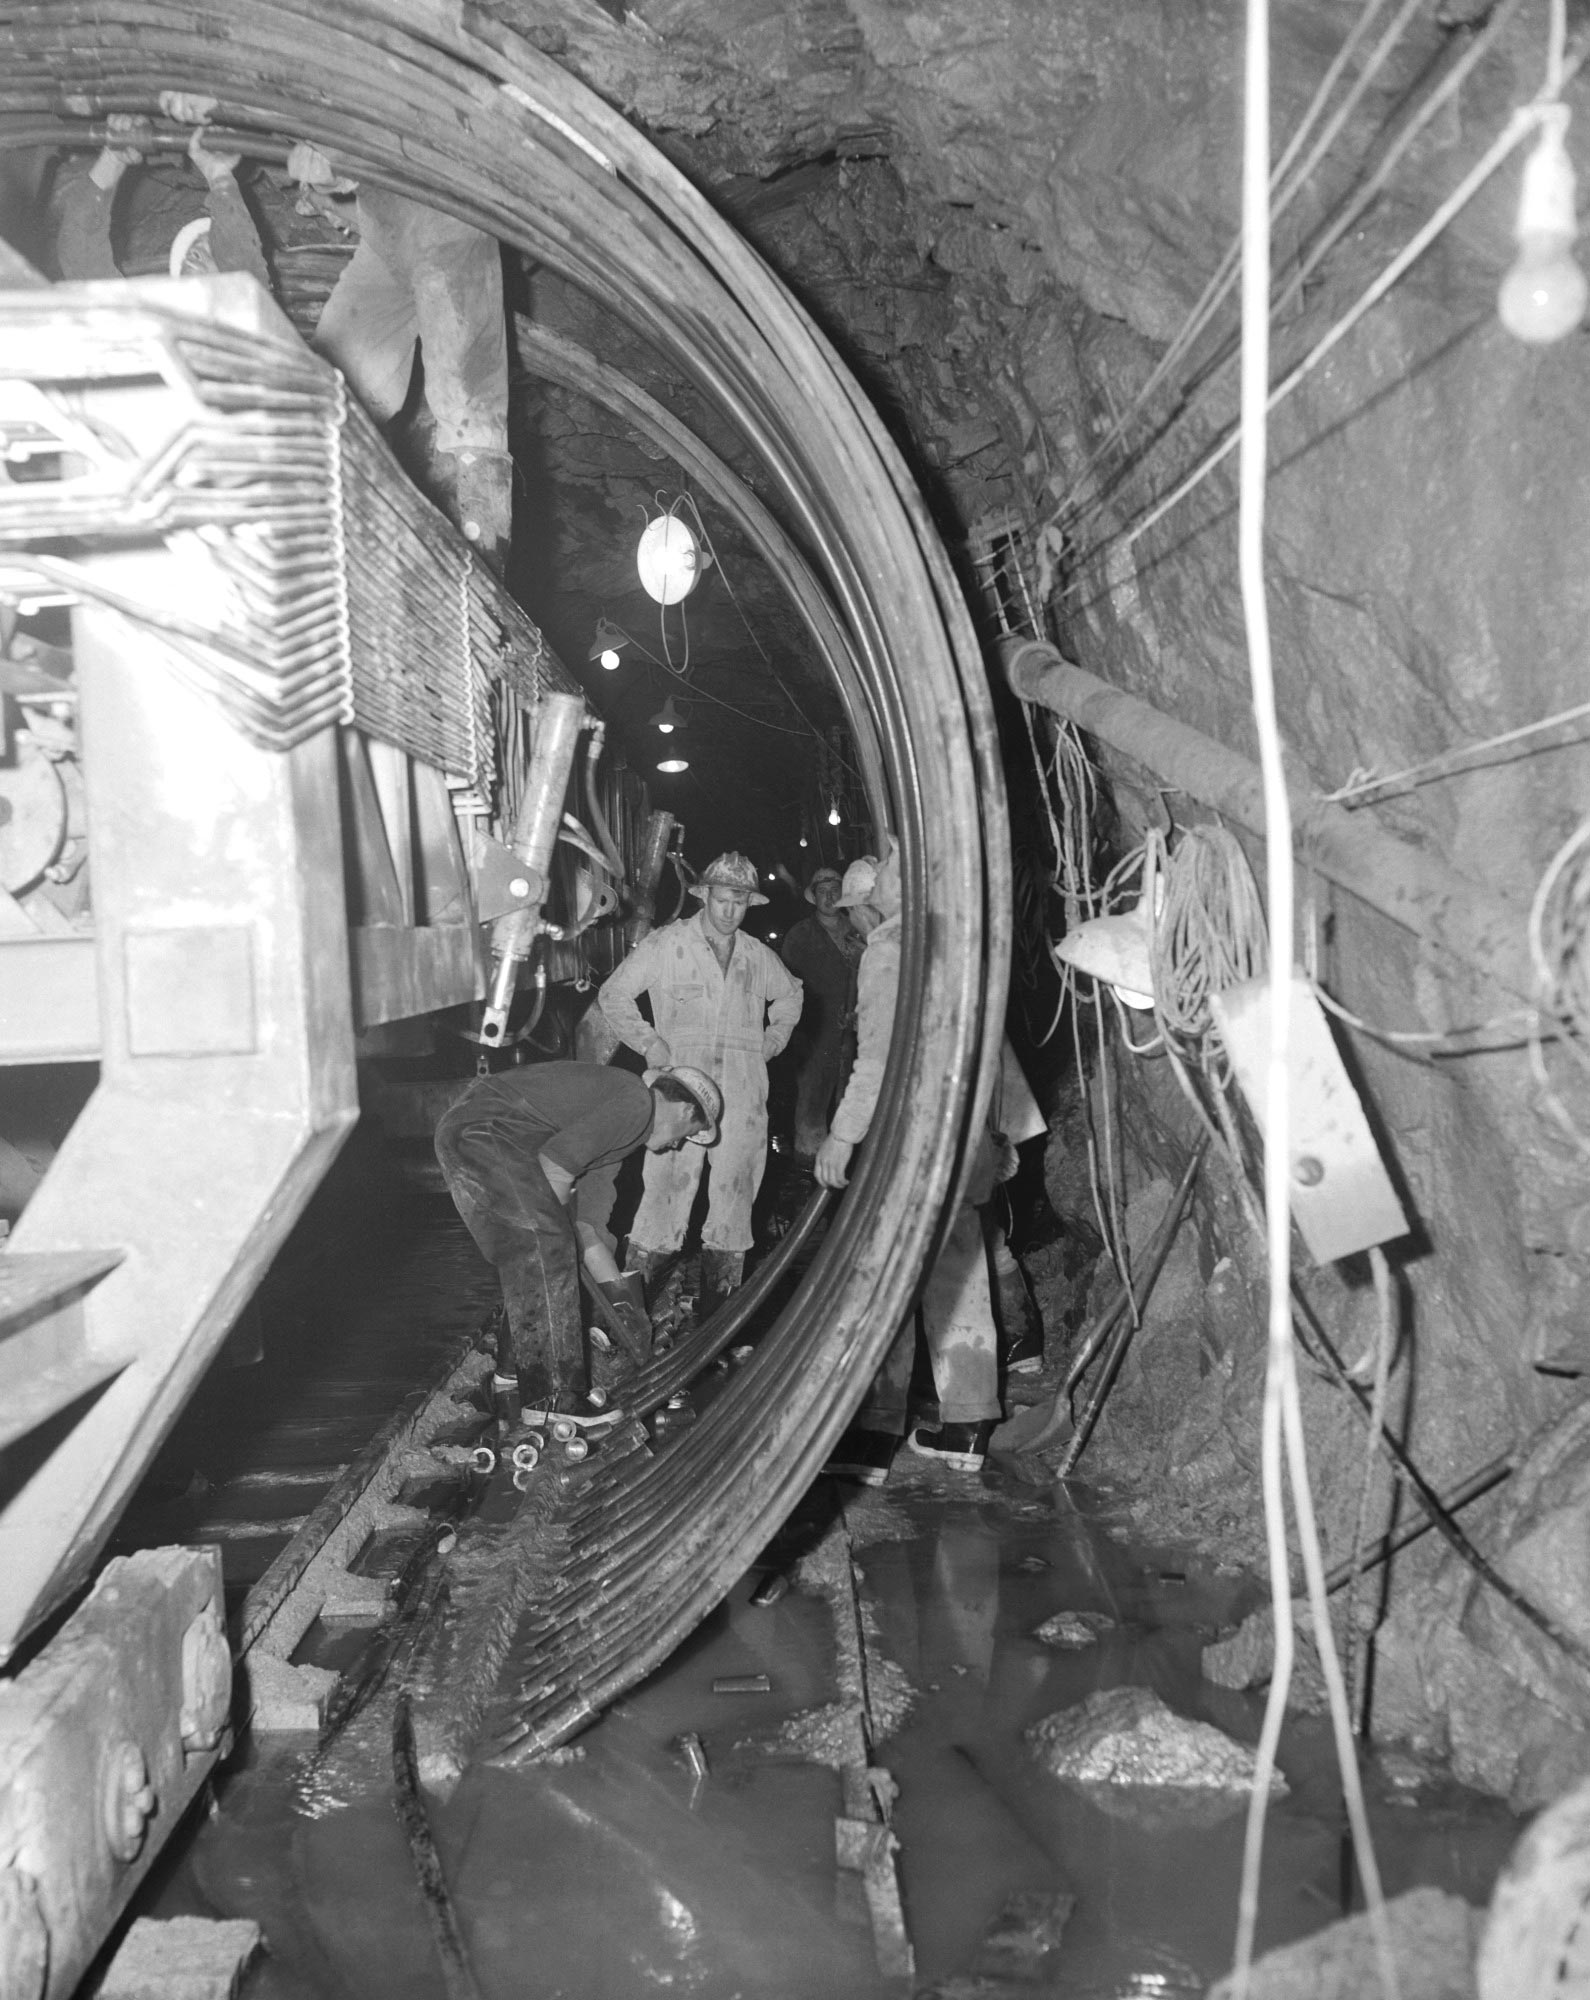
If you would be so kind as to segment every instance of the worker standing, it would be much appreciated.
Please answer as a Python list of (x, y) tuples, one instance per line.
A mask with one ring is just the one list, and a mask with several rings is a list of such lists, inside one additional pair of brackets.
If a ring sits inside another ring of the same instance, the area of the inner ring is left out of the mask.
[[(967, 1192), (957, 1204), (948, 1233), (923, 1289), (920, 1308), (938, 1400), (939, 1428), (914, 1430), (908, 1442), (910, 1450), (959, 1471), (980, 1471), (999, 1416), (997, 1341), (981, 1218), (975, 1204), (992, 1194), (995, 1149), (985, 1130)], [(815, 1177), (824, 1187), (844, 1188), (854, 1147), (867, 1135), (883, 1083), (900, 978), (902, 897), (898, 847), (877, 864), (869, 856), (847, 868), (838, 907), (868, 910), (878, 919), (868, 938), (858, 977), (858, 1041), (855, 1065), (816, 1158)], [(898, 1440), (905, 1434), (915, 1338), (914, 1314), (900, 1328), (864, 1406), (827, 1467), (877, 1485), (885, 1478)]]
[(843, 885), (839, 869), (822, 865), (813, 874), (803, 894), (815, 913), (792, 926), (781, 949), (784, 963), (804, 984), (804, 1007), (795, 1043), (801, 1052), (796, 1089), (794, 1152), (797, 1163), (809, 1168), (828, 1128), (829, 1116), (844, 1078), (846, 1042), (854, 1020), (857, 971), (865, 941), (846, 912), (836, 907)]
[[(723, 1091), (721, 1135), (710, 1162), (707, 1213), (702, 1232), (702, 1318), (723, 1302), (741, 1282), (745, 1253), (752, 1247), (752, 1209), (766, 1167), (768, 1061), (782, 1050), (801, 1015), (803, 988), (768, 946), (740, 931), (748, 908), (768, 901), (756, 888), (757, 869), (745, 855), (730, 851), (717, 857), (690, 890), (703, 904), (696, 914), (648, 933), (603, 983), (599, 1004), (618, 1037), (653, 1065), (685, 1063), (706, 1071)], [(647, 1158), (643, 1192), (631, 1230), (626, 1265), (652, 1279), (682, 1248), (705, 1159), (697, 1148), (687, 1153)], [(646, 1021), (637, 1002), (647, 995), (653, 1019)]]
[(640, 1145), (659, 1158), (686, 1145), (696, 1154), (714, 1140), (722, 1099), (711, 1079), (689, 1068), (647, 1072), (644, 1078), (600, 1064), (553, 1062), (478, 1077), (440, 1119), (434, 1145), (450, 1193), (477, 1246), (500, 1273), (507, 1323), (497, 1358), (500, 1383), (506, 1390), (515, 1378), (524, 1414), (532, 1420), (558, 1411), (586, 1422), (601, 1420), (588, 1404), (589, 1374), (579, 1303), (580, 1243), (588, 1232), (611, 1247), (606, 1231), (618, 1164)]

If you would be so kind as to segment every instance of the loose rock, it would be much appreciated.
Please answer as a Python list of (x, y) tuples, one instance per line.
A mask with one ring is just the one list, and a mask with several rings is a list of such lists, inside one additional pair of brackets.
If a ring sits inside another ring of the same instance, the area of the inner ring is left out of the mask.
[(1059, 1650), (1081, 1650), (1096, 1643), (1102, 1633), (1114, 1628), (1114, 1621), (1103, 1613), (1062, 1611), (1049, 1618), (1034, 1631), (1033, 1637), (1045, 1644)]
[[(1482, 1913), (1455, 1896), (1425, 1886), (1386, 1904), (1401, 2000), (1476, 2000), (1474, 1964)], [(1374, 1943), (1367, 1916), (1360, 1914), (1338, 1922), (1308, 1938), (1268, 1953), (1253, 1966), (1248, 2000), (1361, 2000), (1380, 1991)], [(1210, 1989), (1208, 2000), (1230, 2000), (1235, 1986), (1229, 1976)]]
[[(1152, 1691), (1138, 1686), (1102, 1690), (1079, 1704), (1046, 1717), (1024, 1732), (1039, 1762), (1053, 1775), (1076, 1784), (1176, 1790), (1240, 1798), (1250, 1790), (1255, 1770), (1254, 1753), (1213, 1726), (1177, 1715)], [(1271, 1772), (1270, 1797), (1284, 1796), (1288, 1787), (1279, 1772)]]

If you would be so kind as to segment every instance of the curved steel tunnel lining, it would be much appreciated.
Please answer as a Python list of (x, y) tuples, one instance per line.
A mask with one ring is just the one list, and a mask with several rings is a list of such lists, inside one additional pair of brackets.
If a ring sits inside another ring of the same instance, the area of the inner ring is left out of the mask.
[[(859, 1400), (932, 1250), (990, 1080), (1003, 1016), (1009, 869), (991, 704), (964, 606), (914, 487), (882, 427), (803, 313), (693, 189), (596, 98), (493, 23), (493, 53), (459, 29), (441, 45), (417, 8), (344, 9), (335, 27), (289, 5), (257, 5), (228, 18), (226, 42), (157, 2), (137, 9), (99, 8), (92, 23), (58, 3), (0, 10), (0, 40), (62, 73), (30, 86), (24, 59), (0, 85), (0, 107), (36, 114), (78, 96), (96, 108), (153, 111), (160, 88), (204, 90), (276, 132), (311, 138), (352, 169), (449, 208), (570, 275), (687, 369), (753, 446), (822, 566), (827, 589), (854, 635), (857, 666), (877, 721), (905, 856), (908, 894), (900, 1019), (873, 1139), (821, 1254), (760, 1351), (697, 1426), (622, 1496), (646, 1543), (683, 1525), (665, 1562), (625, 1599), (600, 1601), (579, 1634), (594, 1699), (605, 1700), (671, 1651), (768, 1538)], [(622, 167), (630, 186), (523, 112), (501, 83), (546, 93)], [(395, 137), (386, 66), (369, 62), (368, 38), (406, 67)], [(490, 196), (504, 159), (523, 164), (524, 182)], [(285, 60), (290, 47), (293, 77), (268, 81)], [(313, 51), (317, 89), (304, 83)]]

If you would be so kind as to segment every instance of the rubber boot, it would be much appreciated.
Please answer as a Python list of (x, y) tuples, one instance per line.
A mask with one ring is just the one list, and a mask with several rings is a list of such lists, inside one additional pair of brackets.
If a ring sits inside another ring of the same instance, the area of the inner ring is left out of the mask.
[(453, 453), (437, 453), (439, 467), (451, 461), (454, 518), (466, 539), (500, 571), (510, 545), (514, 463), (510, 455), (481, 448), (465, 448)]
[(655, 1304), (658, 1283), (677, 1259), (678, 1251), (651, 1247), (631, 1241), (627, 1248), (624, 1276), (635, 1274), (641, 1279), (644, 1295), (644, 1302), (648, 1308)]
[(625, 1270), (616, 1282), (596, 1285), (606, 1303), (627, 1355), (637, 1368), (650, 1358), (652, 1343), (652, 1325), (646, 1309), (644, 1278), (639, 1270)]
[(719, 1310), (741, 1283), (745, 1253), (703, 1248), (701, 1254), (702, 1281), (696, 1316), (698, 1323), (703, 1323)]
[(1024, 1272), (1011, 1252), (1002, 1244), (995, 1252), (994, 1260), (998, 1291), (998, 1313), (1003, 1335), (1003, 1359), (1007, 1374), (1040, 1373), (1045, 1361), (1045, 1331), (1042, 1316)]

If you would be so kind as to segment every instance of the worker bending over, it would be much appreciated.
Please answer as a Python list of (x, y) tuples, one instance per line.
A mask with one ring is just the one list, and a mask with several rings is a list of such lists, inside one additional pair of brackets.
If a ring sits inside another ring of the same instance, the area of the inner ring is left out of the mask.
[(613, 1239), (607, 1233), (619, 1163), (640, 1146), (659, 1158), (690, 1143), (693, 1154), (715, 1139), (723, 1100), (711, 1079), (693, 1068), (648, 1071), (643, 1078), (602, 1065), (555, 1061), (479, 1077), (442, 1117), (435, 1138), (437, 1156), (454, 1203), (480, 1250), (499, 1272), (507, 1321), (497, 1360), (499, 1377), (515, 1376), (523, 1412), (531, 1421), (558, 1411), (590, 1421), (589, 1377), (579, 1300), (580, 1237), (604, 1244), (610, 1262)]
[[(782, 1051), (802, 1012), (802, 987), (768, 946), (740, 932), (748, 907), (768, 902), (757, 890), (757, 868), (743, 853), (719, 855), (690, 890), (704, 905), (697, 914), (648, 933), (604, 982), (599, 1005), (618, 1037), (654, 1066), (682, 1062), (704, 1069), (722, 1088), (721, 1139), (710, 1160), (707, 1216), (702, 1231), (702, 1318), (708, 1316), (741, 1282), (745, 1252), (752, 1247), (752, 1208), (765, 1171), (768, 1130), (768, 1060)], [(651, 1280), (682, 1248), (705, 1158), (695, 1149), (690, 1154), (654, 1155), (645, 1162), (644, 1189), (631, 1230), (626, 1266)], [(637, 1004), (643, 992), (649, 999), (653, 1020), (648, 1024)]]

